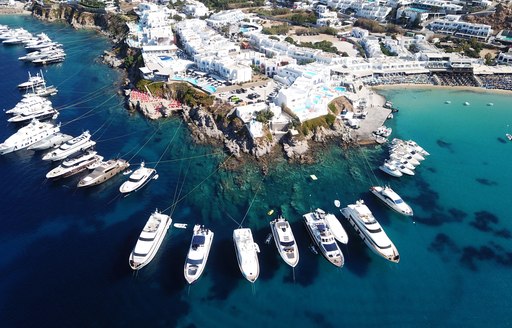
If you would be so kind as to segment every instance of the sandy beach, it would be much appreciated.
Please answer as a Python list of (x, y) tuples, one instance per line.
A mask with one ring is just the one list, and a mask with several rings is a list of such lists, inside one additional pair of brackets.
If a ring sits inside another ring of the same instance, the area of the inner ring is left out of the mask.
[(459, 90), (470, 91), (474, 92), (487, 93), (512, 94), (512, 90), (492, 89), (487, 89), (479, 87), (463, 86), (441, 86), (426, 84), (389, 84), (391, 85), (386, 85), (372, 86), (371, 89), (377, 92), (380, 90), (393, 89), (440, 89)]

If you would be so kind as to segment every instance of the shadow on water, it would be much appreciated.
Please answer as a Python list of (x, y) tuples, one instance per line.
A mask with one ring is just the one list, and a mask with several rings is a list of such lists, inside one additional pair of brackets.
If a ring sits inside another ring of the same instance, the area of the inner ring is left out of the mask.
[(241, 280), (245, 280), (241, 273), (237, 263), (236, 256), (232, 239), (228, 238), (215, 240), (215, 247), (212, 247), (208, 260), (209, 265), (215, 266), (215, 270), (210, 270), (209, 274), (213, 282), (212, 287), (209, 292), (208, 300), (226, 300), (231, 292), (234, 290)]
[(304, 313), (305, 317), (312, 321), (311, 322), (310, 326), (314, 327), (333, 328), (337, 326), (335, 325), (334, 325), (327, 320), (328, 316), (327, 317), (324, 313), (318, 312), (313, 312), (305, 309)]
[[(158, 327), (164, 321), (170, 326), (176, 326), (181, 316), (187, 316), (189, 306), (175, 297), (171, 306), (162, 302), (147, 302), (147, 298), (138, 298), (141, 292), (154, 298), (162, 297), (160, 289), (151, 289), (148, 284), (142, 283), (138, 284), (133, 282), (127, 262), (126, 241), (123, 232), (123, 224), (115, 224), (106, 229), (84, 233), (77, 228), (72, 227), (56, 237), (42, 238), (30, 245), (25, 253), (12, 263), (11, 268), (24, 268), (23, 272), (12, 270), (1, 272), (3, 278), (11, 282), (4, 292), (5, 306), (4, 313), (18, 313), (21, 309), (30, 316), (16, 315), (4, 317), (4, 326), (17, 327), (45, 327), (58, 326), (77, 327), (84, 326), (84, 321), (90, 326), (129, 326), (135, 323)], [(112, 305), (126, 299), (130, 299), (137, 311), (130, 313), (123, 307)], [(119, 248), (105, 247), (106, 239), (110, 245), (121, 245), (121, 254)], [(102, 275), (106, 268), (110, 268), (110, 274)], [(83, 277), (97, 277), (94, 279), (83, 279)], [(123, 258), (121, 267), (118, 258)], [(30, 287), (30, 296), (25, 292)], [(28, 287), (26, 281), (33, 281)], [(32, 263), (28, 269), (26, 263)], [(59, 248), (59, 253), (54, 253)]]
[(506, 140), (500, 137), (499, 138), (498, 136), (497, 141), (503, 144), (505, 144), (508, 142)]
[(344, 226), (346, 231), (349, 238), (349, 245), (343, 245), (340, 247), (344, 255), (345, 259), (345, 263), (344, 268), (355, 274), (359, 277), (364, 277), (367, 275), (371, 261), (372, 263), (371, 251), (360, 237), (354, 230), (352, 227), (348, 227), (348, 224)]
[(253, 229), (253, 236), (255, 241), (259, 246), (261, 252), (258, 254), (260, 266), (260, 274), (258, 279), (265, 281), (272, 279), (277, 271), (278, 271), (281, 265), (286, 265), (282, 260), (278, 252), (273, 239), (267, 245), (265, 242), (267, 236), (270, 232), (270, 226), (265, 226), (265, 227), (256, 231), (256, 233)]
[(444, 148), (448, 150), (453, 153), (454, 151), (452, 147), (452, 143), (447, 142), (441, 139), (438, 139), (436, 142), (439, 147)]
[(487, 186), (495, 186), (499, 184), (495, 181), (490, 180), (483, 178), (477, 178), (475, 179), (479, 184)]

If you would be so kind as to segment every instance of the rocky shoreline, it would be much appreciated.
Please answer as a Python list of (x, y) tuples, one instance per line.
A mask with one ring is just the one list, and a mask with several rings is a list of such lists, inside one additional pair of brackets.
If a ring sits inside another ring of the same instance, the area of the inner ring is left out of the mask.
[[(362, 133), (355, 133), (338, 119), (329, 127), (319, 126), (305, 135), (289, 133), (282, 135), (268, 133), (263, 138), (252, 139), (244, 126), (238, 122), (236, 117), (221, 117), (212, 114), (215, 110), (198, 107), (191, 107), (183, 105), (180, 112), (190, 131), (195, 142), (224, 147), (225, 151), (240, 162), (250, 156), (263, 164), (267, 162), (268, 157), (279, 156), (284, 156), (288, 161), (298, 163), (311, 163), (315, 161), (314, 150), (320, 146), (329, 143), (335, 143), (345, 147), (353, 146), (357, 144), (375, 144), (368, 132)], [(85, 28), (94, 29), (108, 36), (114, 44), (112, 51), (105, 51), (102, 57), (103, 62), (111, 67), (123, 70), (126, 74), (126, 79), (123, 87), (125, 91), (133, 88), (138, 79), (138, 66), (126, 67), (124, 59), (128, 56), (137, 56), (137, 50), (131, 49), (124, 44), (124, 38), (127, 33), (126, 18), (116, 14), (89, 12), (77, 5), (60, 4), (42, 7), (35, 4), (32, 9), (32, 15), (37, 18), (48, 21), (64, 21), (77, 29)], [(126, 104), (129, 109), (139, 109), (143, 115), (150, 119), (156, 119), (167, 116), (153, 111), (143, 110), (140, 104), (131, 102), (126, 92)], [(343, 107), (349, 107), (348, 110), (353, 110), (349, 101), (345, 99)], [(383, 123), (379, 122), (375, 127), (371, 126), (371, 132)], [(383, 105), (383, 101), (379, 101), (374, 109)]]

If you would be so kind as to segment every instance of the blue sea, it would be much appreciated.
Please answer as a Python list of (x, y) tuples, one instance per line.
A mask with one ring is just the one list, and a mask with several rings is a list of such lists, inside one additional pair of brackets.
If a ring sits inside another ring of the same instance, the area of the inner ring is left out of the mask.
[[(255, 164), (247, 163), (232, 170), (232, 160), (218, 148), (195, 144), (179, 116), (154, 123), (125, 110), (118, 91), (124, 76), (100, 63), (98, 56), (111, 47), (107, 39), (91, 31), (76, 31), (63, 24), (44, 23), (25, 16), (0, 16), (0, 24), (26, 28), (33, 33), (44, 32), (63, 45), (68, 55), (63, 63), (42, 68), (45, 78), (60, 90), (51, 100), (59, 111), (62, 132), (75, 135), (89, 129), (97, 143), (97, 151), (106, 158), (123, 157), (135, 168), (143, 161), (157, 168), (160, 177), (135, 194), (122, 198), (117, 189), (127, 177), (120, 175), (102, 185), (84, 191), (76, 188), (78, 177), (51, 182), (44, 176), (55, 164), (42, 162), (40, 152), (22, 151), (0, 157), (0, 250), (0, 322), (2, 327), (256, 327), (462, 327), (511, 327), (512, 255), (510, 201), (512, 190), (512, 144), (504, 136), (512, 131), (510, 95), (441, 89), (389, 90), (382, 93), (401, 110), (388, 123), (393, 129), (393, 137), (415, 140), (431, 154), (412, 177), (391, 178), (376, 169), (388, 154), (386, 146), (346, 149), (333, 145), (320, 148), (315, 165), (291, 165), (280, 159), (271, 162), (267, 176)], [(339, 270), (308, 249), (310, 242), (300, 216), (317, 207), (336, 214), (349, 234), (349, 244), (342, 247), (346, 265)], [(339, 199), (344, 206), (363, 198), (401, 253), (401, 262), (395, 265), (373, 254), (341, 216), (332, 201)], [(174, 222), (189, 223), (189, 229), (170, 228), (154, 261), (135, 274), (128, 266), (128, 257), (148, 217), (156, 208), (172, 215)], [(22, 97), (15, 86), (39, 69), (16, 59), (26, 52), (20, 47), (0, 46), (0, 109), (12, 108)], [(216, 233), (205, 274), (190, 288), (183, 277), (183, 266), (192, 233), (191, 226), (201, 222)], [(281, 210), (291, 222), (300, 250), (300, 262), (294, 271), (281, 260), (273, 244), (265, 245), (270, 209)], [(260, 248), (260, 277), (253, 286), (238, 271), (231, 233), (240, 224), (251, 229)], [(391, 185), (414, 209), (413, 219), (399, 216), (374, 199), (367, 189), (375, 183)], [(17, 127), (4, 121), (0, 128), (0, 142), (15, 132)], [(319, 178), (314, 182), (309, 177), (312, 173)]]

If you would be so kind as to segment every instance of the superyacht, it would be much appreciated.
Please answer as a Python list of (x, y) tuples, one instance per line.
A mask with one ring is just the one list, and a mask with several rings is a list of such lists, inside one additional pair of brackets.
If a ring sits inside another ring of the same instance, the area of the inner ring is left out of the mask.
[(33, 144), (26, 149), (31, 150), (45, 150), (53, 147), (57, 147), (61, 145), (63, 143), (73, 138), (72, 136), (65, 134), (59, 132), (51, 135)]
[(87, 169), (92, 165), (103, 160), (103, 156), (97, 155), (96, 151), (89, 150), (89, 151), (81, 155), (74, 158), (70, 158), (65, 160), (58, 166), (50, 171), (46, 174), (46, 178), (51, 179), (66, 178), (79, 173)]
[(136, 243), (136, 244), (129, 257), (129, 265), (134, 270), (139, 270), (145, 266), (153, 259), (161, 245), (167, 231), (172, 221), (171, 217), (162, 213), (155, 211), (149, 218), (144, 227)]
[(358, 200), (355, 204), (351, 204), (341, 210), (342, 215), (348, 220), (355, 230), (371, 250), (377, 254), (392, 262), (398, 263), (400, 259), (399, 254), (395, 246), (384, 231), (369, 209), (362, 200)]
[(37, 119), (41, 121), (49, 119), (55, 119), (59, 116), (59, 112), (51, 107), (46, 106), (41, 108), (31, 108), (24, 112), (11, 117), (6, 121), (13, 123), (24, 123), (33, 119)]
[(106, 162), (102, 162), (99, 166), (94, 169), (94, 171), (80, 180), (77, 186), (79, 187), (89, 187), (101, 184), (110, 179), (125, 169), (129, 166), (128, 162), (122, 159), (113, 159)]
[(21, 128), (15, 133), (5, 140), (0, 146), (0, 155), (26, 148), (35, 143), (47, 137), (60, 131), (60, 125), (56, 126), (50, 123), (41, 122), (36, 119), (34, 119), (27, 125)]
[(208, 257), (213, 239), (215, 233), (201, 225), (194, 225), (193, 234), (184, 267), (184, 274), (185, 278), (189, 284), (194, 283), (200, 277), (204, 270)]
[(90, 140), (91, 135), (90, 135), (89, 131), (86, 131), (79, 136), (69, 140), (57, 147), (53, 150), (44, 155), (42, 159), (45, 160), (57, 161), (79, 152), (93, 147), (97, 142)]

